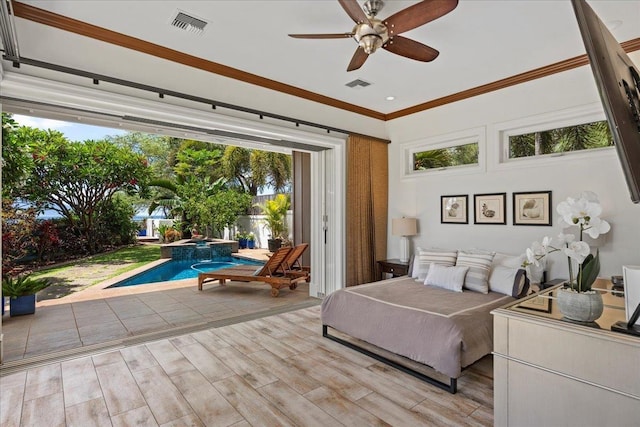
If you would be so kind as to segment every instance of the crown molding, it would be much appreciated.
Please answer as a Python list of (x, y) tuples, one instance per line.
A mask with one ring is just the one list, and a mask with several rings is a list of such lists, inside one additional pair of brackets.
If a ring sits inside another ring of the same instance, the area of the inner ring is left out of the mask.
[[(578, 56), (542, 67), (486, 84), (410, 107), (390, 113), (385, 115), (385, 120), (391, 120), (466, 99), (534, 80), (573, 69), (582, 66), (587, 65), (589, 61), (586, 54)], [(621, 43), (621, 47), (628, 53), (633, 51), (640, 50), (640, 38), (637, 38)]]
[[(227, 66), (190, 55), (136, 38), (132, 37), (19, 2), (13, 2), (15, 16), (84, 36), (206, 71), (240, 81), (351, 112), (384, 121), (388, 121), (498, 90), (583, 66), (590, 62), (585, 54), (492, 82), (386, 114), (332, 98)], [(621, 43), (622, 48), (628, 53), (640, 49), (640, 37)]]
[(380, 120), (385, 120), (385, 114), (283, 83), (187, 54), (136, 38), (32, 6), (24, 3), (14, 2), (13, 7), (15, 16), (45, 25), (150, 55), (198, 69), (240, 81), (333, 107)]

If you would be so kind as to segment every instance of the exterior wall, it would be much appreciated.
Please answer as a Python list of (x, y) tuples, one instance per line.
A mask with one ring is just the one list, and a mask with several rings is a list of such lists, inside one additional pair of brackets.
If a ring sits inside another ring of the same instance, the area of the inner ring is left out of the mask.
[[(580, 68), (394, 120), (387, 123), (392, 142), (389, 152), (390, 187), (389, 206), (389, 218), (416, 216), (419, 224), (419, 235), (412, 238), (412, 247), (481, 248), (516, 254), (521, 253), (535, 241), (546, 235), (554, 237), (561, 233), (555, 208), (559, 202), (584, 190), (590, 190), (598, 193), (603, 209), (602, 218), (610, 222), (612, 227), (600, 252), (601, 266), (600, 277), (621, 274), (622, 265), (640, 265), (640, 206), (631, 202), (620, 164), (614, 148), (585, 155), (567, 155), (543, 161), (528, 161), (517, 167), (502, 165), (498, 163), (499, 143), (496, 128), (501, 123), (523, 119), (535, 120), (536, 116), (559, 114), (568, 109), (594, 106), (602, 111), (596, 87), (589, 66)], [(417, 177), (404, 177), (404, 147), (426, 139), (463, 132), (476, 127), (486, 136), (486, 164), (482, 170), (466, 174), (447, 171), (427, 173)], [(552, 190), (553, 227), (512, 226), (511, 193), (515, 192)], [(473, 194), (507, 192), (507, 225), (473, 225)], [(468, 194), (469, 198), (469, 224), (440, 224), (440, 195)], [(560, 254), (550, 255), (550, 277), (568, 277), (566, 258)], [(397, 257), (400, 252), (400, 239), (389, 232), (388, 257)], [(640, 64), (640, 51), (630, 55), (636, 64)]]

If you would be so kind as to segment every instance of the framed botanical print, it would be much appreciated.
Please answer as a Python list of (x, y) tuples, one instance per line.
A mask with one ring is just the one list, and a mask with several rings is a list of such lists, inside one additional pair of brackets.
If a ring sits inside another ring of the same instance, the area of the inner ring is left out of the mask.
[(462, 224), (468, 224), (468, 195), (448, 195), (446, 196), (441, 196), (441, 223)]
[(497, 224), (502, 225), (506, 224), (506, 193), (495, 193), (491, 194), (474, 194), (474, 224)]
[(551, 197), (552, 191), (539, 191), (537, 192), (513, 192), (513, 225), (552, 226)]

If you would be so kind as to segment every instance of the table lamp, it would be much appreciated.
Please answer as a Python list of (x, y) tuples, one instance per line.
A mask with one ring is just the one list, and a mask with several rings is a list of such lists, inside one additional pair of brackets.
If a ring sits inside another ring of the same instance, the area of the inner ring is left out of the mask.
[(392, 219), (392, 234), (395, 236), (401, 236), (401, 249), (400, 262), (409, 262), (410, 253), (408, 236), (413, 236), (417, 234), (417, 218), (408, 218), (404, 217), (402, 218), (398, 218)]

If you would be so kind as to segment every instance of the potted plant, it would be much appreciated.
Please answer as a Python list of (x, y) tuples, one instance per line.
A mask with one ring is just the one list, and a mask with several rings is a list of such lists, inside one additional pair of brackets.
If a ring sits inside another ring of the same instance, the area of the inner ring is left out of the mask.
[(245, 232), (244, 231), (240, 231), (236, 234), (236, 238), (238, 241), (239, 249), (246, 249), (247, 247), (247, 236)]
[(169, 229), (169, 226), (165, 224), (160, 224), (157, 229), (159, 241), (159, 243), (164, 243), (165, 239), (165, 235), (166, 231)]
[(570, 197), (557, 205), (557, 212), (562, 217), (560, 221), (564, 228), (573, 226), (578, 227), (578, 238), (572, 234), (559, 234), (558, 243), (554, 245), (551, 238), (545, 237), (541, 242), (534, 242), (533, 246), (526, 251), (527, 259), (522, 266), (537, 265), (550, 253), (561, 251), (567, 256), (569, 276), (569, 281), (558, 292), (558, 306), (563, 315), (569, 319), (584, 322), (592, 322), (601, 316), (603, 309), (603, 301), (600, 293), (591, 289), (600, 271), (599, 252), (592, 254), (589, 246), (583, 239), (585, 233), (593, 239), (610, 231), (610, 224), (606, 221), (599, 218), (602, 210), (596, 194), (592, 192), (583, 192), (578, 199)]
[(249, 233), (247, 236), (247, 245), (248, 249), (254, 249), (255, 247), (255, 237), (254, 233)]
[(283, 238), (287, 237), (287, 233), (286, 216), (287, 212), (290, 207), (290, 201), (288, 196), (283, 194), (278, 194), (274, 199), (268, 200), (263, 204), (257, 205), (262, 211), (262, 213), (265, 217), (265, 226), (269, 231), (268, 247), (270, 252), (274, 252), (281, 247)]
[(2, 280), (2, 294), (9, 297), (10, 305), (10, 316), (22, 315), (35, 313), (36, 299), (36, 293), (50, 285), (49, 279), (36, 279), (29, 277), (29, 275), (22, 276), (4, 276)]

